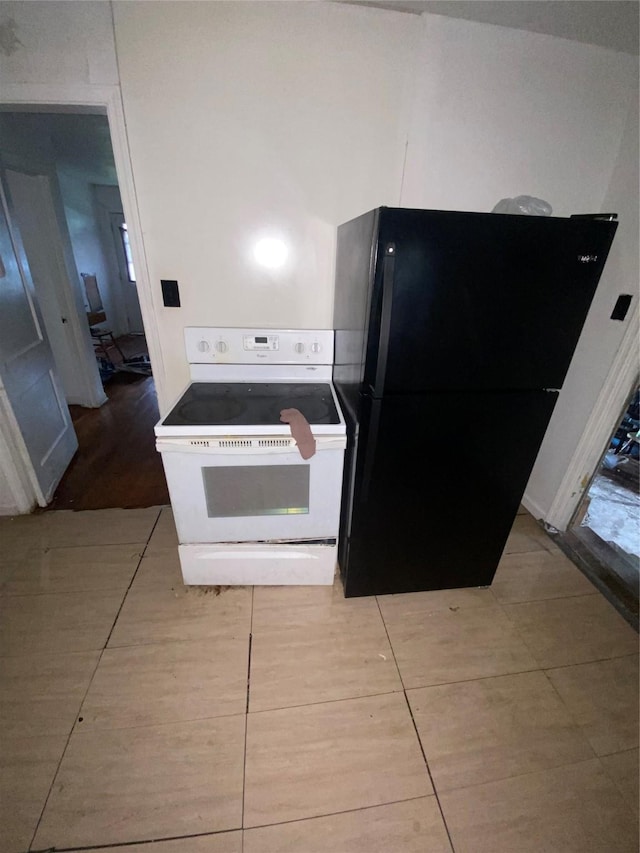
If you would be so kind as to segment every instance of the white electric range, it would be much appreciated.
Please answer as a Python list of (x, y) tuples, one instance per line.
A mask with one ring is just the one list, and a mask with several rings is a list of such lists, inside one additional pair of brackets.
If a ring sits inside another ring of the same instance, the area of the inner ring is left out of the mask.
[[(333, 330), (305, 331), (193, 327), (185, 329), (186, 352), (190, 366), (191, 382), (170, 411), (155, 427), (156, 446), (162, 457), (178, 534), (180, 562), (185, 585), (229, 585), (332, 584), (335, 573), (346, 428), (331, 380), (333, 356)], [(279, 420), (282, 409), (297, 409), (310, 425), (316, 454), (304, 460), (288, 425)]]

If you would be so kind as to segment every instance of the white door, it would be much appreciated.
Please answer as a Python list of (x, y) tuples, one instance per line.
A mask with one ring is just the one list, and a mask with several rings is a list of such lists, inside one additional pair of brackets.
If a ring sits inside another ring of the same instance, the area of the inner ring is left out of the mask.
[(0, 390), (3, 406), (23, 453), (23, 462), (31, 480), (37, 501), (43, 507), (49, 502), (78, 445), (76, 436), (56, 372), (53, 356), (44, 328), (23, 248), (15, 226), (10, 229), (6, 193), (0, 184)]
[(68, 269), (64, 242), (66, 237), (68, 253), (72, 255), (68, 234), (63, 234), (61, 228), (66, 229), (66, 223), (61, 223), (56, 211), (49, 178), (44, 175), (31, 175), (7, 169), (6, 178), (9, 190), (8, 202), (10, 219), (20, 234), (44, 327), (54, 357), (59, 379), (67, 402), (92, 407), (101, 405), (106, 400), (90, 335), (77, 272), (74, 265), (72, 270)]

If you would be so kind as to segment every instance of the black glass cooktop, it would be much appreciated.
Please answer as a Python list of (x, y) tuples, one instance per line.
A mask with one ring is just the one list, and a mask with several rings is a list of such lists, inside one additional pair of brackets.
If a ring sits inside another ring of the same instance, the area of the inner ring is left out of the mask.
[(201, 383), (191, 384), (185, 393), (163, 422), (164, 426), (247, 425), (270, 425), (281, 424), (280, 413), (283, 408), (297, 408), (311, 425), (336, 424), (340, 422), (329, 384), (306, 383), (302, 384), (274, 383)]

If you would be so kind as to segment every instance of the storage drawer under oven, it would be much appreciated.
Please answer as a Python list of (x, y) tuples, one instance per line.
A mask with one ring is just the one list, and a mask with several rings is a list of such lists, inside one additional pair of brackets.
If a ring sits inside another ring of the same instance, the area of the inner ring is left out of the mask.
[(161, 452), (180, 544), (219, 542), (263, 542), (285, 540), (337, 538), (344, 451), (340, 437), (317, 441), (317, 453), (305, 461), (295, 448), (274, 448), (257, 452), (236, 447), (232, 451), (191, 445), (188, 449), (170, 440), (159, 440), (156, 447)]

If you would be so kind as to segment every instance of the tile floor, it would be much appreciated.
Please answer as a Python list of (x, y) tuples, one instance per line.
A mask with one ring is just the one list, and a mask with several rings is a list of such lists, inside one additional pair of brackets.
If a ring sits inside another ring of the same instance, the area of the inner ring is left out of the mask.
[(220, 593), (182, 586), (170, 508), (63, 512), (0, 520), (0, 851), (87, 849), (127, 853), (445, 853), (506, 853), (638, 851), (638, 636), (525, 514), (518, 516), (492, 587), (345, 600), (337, 582), (335, 588), (229, 588)]

